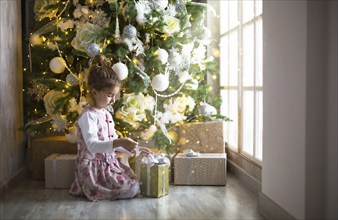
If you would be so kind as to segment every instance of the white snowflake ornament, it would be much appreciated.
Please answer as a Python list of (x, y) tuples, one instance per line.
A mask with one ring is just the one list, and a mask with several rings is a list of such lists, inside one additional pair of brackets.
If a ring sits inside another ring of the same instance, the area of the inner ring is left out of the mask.
[(163, 10), (168, 6), (168, 0), (156, 0), (156, 2), (160, 9)]

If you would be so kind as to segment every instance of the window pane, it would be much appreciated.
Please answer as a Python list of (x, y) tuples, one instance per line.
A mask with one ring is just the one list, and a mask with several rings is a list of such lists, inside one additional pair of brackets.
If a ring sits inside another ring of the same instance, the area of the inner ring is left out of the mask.
[(254, 18), (254, 2), (255, 4), (254, 0), (246, 0), (241, 2), (244, 4), (242, 5), (243, 9), (243, 23), (245, 23), (250, 20)]
[(221, 35), (228, 31), (229, 29), (229, 15), (228, 8), (229, 10), (228, 1), (221, 1), (219, 2), (220, 10), (220, 33)]
[[(225, 115), (229, 117), (229, 90), (221, 90), (220, 93), (221, 93), (222, 103), (220, 107), (220, 114)], [(225, 128), (225, 139), (228, 143), (229, 145), (229, 125), (230, 124), (226, 123)]]
[(246, 86), (253, 86), (254, 84), (254, 28), (253, 23), (249, 25), (245, 26), (243, 30), (243, 85)]
[(252, 91), (244, 91), (243, 94), (243, 98), (242, 117), (243, 121), (242, 124), (243, 125), (242, 130), (242, 135), (243, 151), (249, 154), (249, 155), (253, 156), (254, 142), (253, 143), (254, 131), (254, 104), (253, 106), (254, 98), (254, 92)]
[(263, 127), (263, 92), (261, 91), (257, 91), (256, 94), (256, 130), (256, 136), (255, 140), (256, 140), (255, 146), (256, 148), (255, 157), (260, 160), (262, 161), (262, 153), (263, 143), (262, 139)]
[(225, 37), (221, 37), (220, 42), (220, 85), (223, 86), (228, 86), (229, 84), (229, 80), (228, 82), (229, 76), (229, 64), (228, 55), (229, 51), (228, 42), (228, 36), (223, 36)]
[(256, 49), (256, 86), (263, 86), (263, 68), (262, 70), (263, 62), (263, 49), (262, 42), (263, 44), (262, 33), (262, 19), (259, 19), (256, 23), (256, 39), (255, 37)]
[(237, 86), (238, 84), (238, 36), (237, 31), (235, 31), (231, 33), (229, 37), (229, 68), (230, 66), (229, 73), (229, 85), (232, 86)]
[(259, 15), (263, 14), (262, 13), (262, 0), (256, 0), (255, 2), (256, 12), (256, 16)]
[(226, 135), (225, 137), (228, 144), (231, 148), (233, 148), (237, 149), (238, 147), (238, 94), (236, 90), (221, 90), (222, 102), (221, 109), (221, 113), (228, 116), (232, 121), (231, 122), (227, 122), (225, 126), (225, 131)]
[(229, 13), (228, 11), (229, 17), (229, 29), (231, 29), (235, 27), (239, 24), (238, 13), (238, 1), (230, 0), (229, 2), (228, 0), (229, 8)]

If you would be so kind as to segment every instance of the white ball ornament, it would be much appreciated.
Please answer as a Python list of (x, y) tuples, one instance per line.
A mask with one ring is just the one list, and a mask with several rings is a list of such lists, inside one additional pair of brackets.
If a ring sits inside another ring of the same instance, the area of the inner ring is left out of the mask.
[(64, 59), (60, 57), (55, 57), (50, 61), (49, 66), (52, 72), (56, 73), (54, 74), (59, 74), (64, 72), (65, 71), (66, 63)]
[(156, 53), (157, 53), (158, 59), (163, 63), (161, 64), (166, 64), (168, 60), (168, 58), (169, 56), (167, 51), (163, 49), (159, 48)]
[(43, 42), (42, 38), (37, 34), (33, 34), (29, 37), (31, 38), (29, 39), (31, 44), (34, 45), (41, 45)]
[(191, 75), (187, 72), (189, 71), (182, 71), (184, 72), (180, 72), (179, 75), (179, 81), (180, 83), (184, 83), (185, 82), (191, 78)]
[(112, 66), (112, 68), (117, 75), (118, 79), (120, 80), (124, 80), (128, 75), (128, 69), (126, 65), (120, 62), (116, 63)]
[(152, 79), (152, 83), (151, 84), (154, 90), (161, 92), (167, 89), (169, 85), (169, 77), (167, 75), (161, 74), (159, 74), (153, 77), (155, 78)]

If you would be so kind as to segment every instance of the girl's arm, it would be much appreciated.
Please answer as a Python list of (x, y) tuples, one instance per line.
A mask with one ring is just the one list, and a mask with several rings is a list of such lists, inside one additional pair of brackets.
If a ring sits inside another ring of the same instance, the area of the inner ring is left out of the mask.
[(83, 113), (81, 117), (79, 118), (78, 123), (79, 126), (88, 150), (92, 153), (110, 153), (114, 152), (113, 145), (114, 140), (100, 141), (98, 136), (97, 115), (92, 113), (88, 111)]

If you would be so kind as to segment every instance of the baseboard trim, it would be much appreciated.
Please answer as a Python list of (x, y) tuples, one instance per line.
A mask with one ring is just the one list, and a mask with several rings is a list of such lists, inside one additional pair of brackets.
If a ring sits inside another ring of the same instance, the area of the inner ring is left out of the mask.
[(261, 192), (261, 183), (257, 180), (255, 179), (248, 173), (242, 168), (236, 164), (231, 161), (228, 160), (228, 171), (234, 175), (240, 182), (252, 192), (256, 195), (258, 195), (259, 192)]
[(0, 186), (0, 192), (1, 198), (7, 192), (9, 188), (22, 180), (26, 177), (27, 177), (28, 173), (26, 167), (23, 167), (20, 169), (11, 176), (8, 181), (7, 181)]
[(266, 219), (270, 219), (279, 220), (277, 219), (284, 220), (288, 219), (291, 220), (296, 220), (296, 218), (291, 215), (277, 204), (273, 201), (267, 196), (263, 193), (261, 191), (258, 195), (258, 209), (261, 215), (263, 215)]

